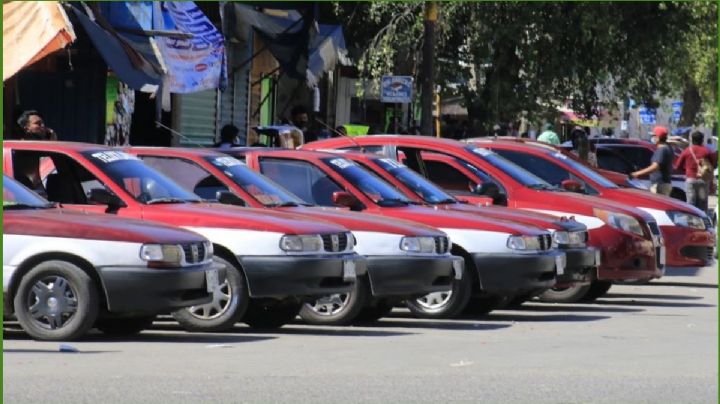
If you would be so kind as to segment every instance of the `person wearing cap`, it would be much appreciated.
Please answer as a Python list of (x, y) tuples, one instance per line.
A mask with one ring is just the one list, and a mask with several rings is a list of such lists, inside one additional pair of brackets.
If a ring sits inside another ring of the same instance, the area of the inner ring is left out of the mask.
[(553, 130), (553, 126), (550, 122), (544, 125), (544, 131), (538, 136), (537, 141), (551, 144), (556, 145), (560, 145), (560, 141), (558, 136)]
[(629, 174), (630, 178), (635, 178), (650, 174), (649, 178), (651, 183), (651, 192), (664, 195), (670, 195), (672, 189), (671, 180), (671, 174), (673, 158), (673, 154), (672, 150), (667, 143), (668, 132), (667, 128), (660, 126), (656, 126), (653, 130), (657, 145), (656, 151), (654, 153), (651, 162), (651, 164), (647, 167)]

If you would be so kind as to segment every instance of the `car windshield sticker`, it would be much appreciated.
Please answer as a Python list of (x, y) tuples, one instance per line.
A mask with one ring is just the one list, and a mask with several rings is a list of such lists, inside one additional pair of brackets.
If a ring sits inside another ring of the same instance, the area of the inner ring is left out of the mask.
[(224, 167), (228, 167), (239, 166), (244, 165), (244, 163), (236, 158), (227, 156), (228, 157), (219, 157), (214, 159), (213, 162), (214, 165)]
[(97, 152), (92, 154), (92, 157), (101, 161), (104, 163), (112, 163), (117, 161), (130, 160), (138, 160), (138, 158), (130, 154), (118, 151), (104, 151), (102, 152)]
[(330, 161), (330, 163), (336, 166), (341, 169), (345, 169), (349, 167), (354, 166), (355, 164), (349, 160), (341, 158), (335, 158)]
[(406, 167), (402, 164), (392, 159), (386, 158), (384, 158), (379, 160), (390, 166), (393, 168), (402, 168)]
[(493, 155), (496, 154), (492, 151), (488, 149), (482, 148), (475, 148), (474, 147), (473, 152), (479, 155), (484, 157)]

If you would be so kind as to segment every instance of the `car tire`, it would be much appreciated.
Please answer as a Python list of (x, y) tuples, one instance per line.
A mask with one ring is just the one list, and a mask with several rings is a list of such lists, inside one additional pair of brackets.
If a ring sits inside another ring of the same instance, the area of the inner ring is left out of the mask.
[(306, 323), (314, 325), (350, 325), (366, 306), (371, 298), (370, 286), (367, 277), (360, 277), (356, 280), (354, 288), (351, 292), (343, 294), (336, 294), (324, 296), (312, 302), (304, 303), (300, 312), (300, 316)]
[(454, 280), (450, 291), (431, 293), (415, 299), (410, 299), (406, 301), (406, 305), (413, 315), (420, 318), (445, 319), (450, 318), (454, 318), (461, 314), (466, 307), (471, 297), (475, 281), (475, 268), (468, 265), (467, 259), (463, 278)]
[(591, 284), (589, 289), (587, 293), (580, 301), (587, 302), (592, 302), (598, 298), (603, 296), (608, 292), (612, 285), (612, 282), (606, 281), (595, 280)]
[(355, 323), (365, 323), (374, 322), (387, 315), (393, 310), (394, 305), (387, 302), (383, 300), (380, 300), (373, 306), (364, 307), (360, 312), (355, 319)]
[(148, 316), (124, 318), (110, 318), (98, 320), (94, 328), (96, 328), (105, 334), (115, 336), (127, 336), (137, 334), (151, 326), (156, 316), (152, 315), (153, 316)]
[(76, 265), (66, 261), (51, 260), (37, 264), (22, 278), (13, 299), (16, 316), (22, 328), (34, 339), (51, 341), (76, 339), (92, 328), (98, 316), (100, 303), (97, 286), (86, 272)]
[(571, 287), (561, 288), (555, 288), (549, 289), (539, 295), (539, 301), (547, 303), (576, 303), (582, 301), (587, 294), (591, 287), (590, 283), (583, 285), (576, 285)]
[(223, 331), (231, 328), (244, 317), (249, 305), (249, 294), (243, 271), (237, 266), (222, 257), (216, 256), (212, 259), (217, 263), (224, 266), (226, 270), (225, 280), (213, 293), (213, 299), (211, 303), (181, 309), (171, 313), (177, 322), (187, 331), (208, 332)]
[(302, 307), (302, 303), (290, 302), (284, 302), (278, 301), (269, 303), (257, 300), (251, 300), (247, 312), (242, 320), (252, 328), (267, 329), (277, 329), (289, 323), (296, 318)]

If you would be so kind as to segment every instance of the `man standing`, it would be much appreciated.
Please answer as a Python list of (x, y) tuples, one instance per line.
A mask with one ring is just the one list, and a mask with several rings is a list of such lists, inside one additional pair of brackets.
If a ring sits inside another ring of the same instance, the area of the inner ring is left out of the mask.
[(686, 196), (687, 202), (707, 213), (708, 201), (709, 187), (713, 174), (713, 168), (717, 166), (717, 153), (712, 153), (703, 145), (704, 135), (702, 132), (696, 131), (691, 134), (691, 145), (684, 150), (680, 155), (674, 165), (675, 170), (682, 168), (686, 176)]
[(640, 177), (650, 173), (651, 192), (668, 196), (671, 192), (672, 188), (671, 181), (671, 174), (673, 155), (672, 149), (667, 145), (668, 129), (662, 126), (656, 126), (653, 130), (657, 144), (657, 148), (653, 155), (650, 166), (629, 174), (631, 178)]
[(313, 141), (318, 140), (318, 136), (317, 131), (311, 129), (310, 117), (308, 109), (301, 105), (297, 105), (292, 108), (291, 113), (291, 123), (303, 132), (304, 143), (308, 143)]
[(20, 116), (17, 121), (18, 124), (22, 130), (21, 139), (24, 140), (50, 140), (54, 141), (57, 140), (57, 136), (51, 128), (46, 127), (43, 120), (38, 111), (34, 110), (25, 110)]
[(553, 126), (550, 122), (544, 125), (544, 131), (538, 136), (537, 141), (551, 144), (556, 145), (560, 145), (560, 141), (558, 136), (553, 130)]

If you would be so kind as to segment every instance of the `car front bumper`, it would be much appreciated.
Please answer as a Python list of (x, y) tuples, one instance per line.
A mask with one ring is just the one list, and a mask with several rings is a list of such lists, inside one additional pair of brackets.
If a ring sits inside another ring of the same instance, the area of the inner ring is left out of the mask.
[(473, 253), (471, 256), (479, 277), (480, 288), (483, 293), (493, 295), (517, 295), (525, 292), (552, 288), (556, 283), (556, 265), (560, 260), (562, 266), (566, 266), (565, 254), (557, 249), (540, 254), (487, 253)]
[(280, 256), (237, 256), (247, 276), (250, 296), (254, 298), (282, 298), (296, 296), (318, 296), (339, 293), (345, 293), (353, 290), (357, 277), (367, 273), (367, 264), (364, 257), (354, 254), (300, 256), (296, 255)]
[(597, 280), (638, 280), (658, 278), (664, 274), (664, 247), (651, 240), (638, 236), (618, 231), (606, 225), (590, 231), (590, 244), (594, 247), (601, 249), (602, 262), (598, 268), (597, 275)]
[(666, 248), (666, 265), (673, 267), (699, 267), (708, 266), (712, 264), (714, 260), (714, 249), (716, 246), (716, 235), (711, 231), (671, 225), (667, 226), (663, 225), (660, 228)]
[(562, 273), (558, 271), (556, 279), (556, 287), (569, 287), (573, 285), (584, 284), (590, 283), (594, 279), (596, 269), (600, 264), (601, 260), (599, 250), (592, 247), (586, 247), (582, 248), (574, 248), (560, 249), (560, 251), (566, 254), (567, 265)]
[(220, 283), (225, 279), (225, 269), (212, 262), (206, 265), (179, 269), (170, 268), (124, 267), (98, 267), (98, 272), (106, 298), (109, 312), (114, 313), (145, 313), (149, 314), (170, 312), (180, 308), (209, 303), (213, 297), (208, 290), (206, 273), (210, 270), (218, 271)]
[(464, 265), (463, 257), (449, 256), (366, 256), (368, 264), (368, 274), (373, 296), (411, 296), (450, 290), (454, 279), (461, 279)]

